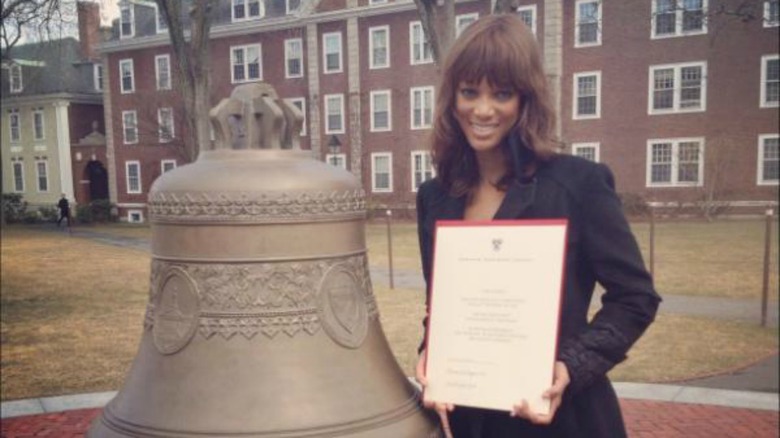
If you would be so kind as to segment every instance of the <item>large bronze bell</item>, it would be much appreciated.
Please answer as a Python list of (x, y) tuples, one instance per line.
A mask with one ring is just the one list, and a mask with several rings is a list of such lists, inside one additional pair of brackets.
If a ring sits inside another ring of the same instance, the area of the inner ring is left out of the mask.
[(397, 365), (381, 328), (368, 270), (364, 232), (365, 202), (360, 183), (349, 173), (312, 158), (311, 153), (297, 147), (302, 115), (296, 107), (285, 102), (266, 83), (239, 86), (210, 113), (217, 136), (216, 149), (202, 152), (197, 161), (160, 176), (151, 189), (148, 206), (152, 230), (152, 251), (150, 295), (139, 350), (122, 389), (91, 427), (88, 437), (297, 437), (424, 438), (440, 436), (438, 423), (420, 407), (418, 394)]

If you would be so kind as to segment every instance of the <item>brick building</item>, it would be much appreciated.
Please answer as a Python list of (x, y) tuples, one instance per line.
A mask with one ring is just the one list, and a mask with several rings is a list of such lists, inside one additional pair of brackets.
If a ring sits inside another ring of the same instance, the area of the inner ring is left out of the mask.
[[(705, 200), (727, 201), (732, 207), (755, 209), (777, 204), (778, 164), (778, 2), (754, 0), (737, 16), (731, 13), (743, 0), (692, 0), (676, 3), (670, 0), (520, 0), (518, 12), (538, 36), (560, 115), (559, 134), (566, 151), (610, 164), (617, 176), (619, 192), (637, 195), (659, 206), (701, 203)], [(363, 182), (370, 208), (411, 214), (417, 185), (433, 175), (427, 150), (437, 78), (413, 0), (220, 0), (215, 10), (212, 31), (212, 105), (228, 95), (236, 84), (260, 80), (271, 83), (280, 95), (305, 110), (302, 146), (321, 159), (350, 170)], [(105, 101), (111, 199), (119, 205), (121, 218), (142, 222), (149, 188), (159, 174), (183, 163), (181, 110), (168, 35), (153, 1), (122, 0), (113, 39), (100, 47), (108, 80)], [(492, 11), (489, 0), (465, 0), (456, 2), (457, 27)]]

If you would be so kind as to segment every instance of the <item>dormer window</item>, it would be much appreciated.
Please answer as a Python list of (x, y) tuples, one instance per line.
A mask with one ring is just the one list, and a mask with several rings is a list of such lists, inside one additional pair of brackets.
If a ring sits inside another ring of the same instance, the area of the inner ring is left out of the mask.
[(163, 14), (162, 13), (157, 6), (156, 8), (155, 6), (156, 28), (156, 32), (159, 33), (163, 33), (168, 31), (168, 25), (164, 18)]
[(21, 66), (17, 64), (13, 64), (10, 68), (10, 93), (19, 93), (23, 91), (22, 71)]
[(249, 20), (264, 17), (265, 13), (263, 0), (232, 0), (232, 18), (234, 22), (237, 21)]
[(134, 11), (132, 5), (128, 5), (120, 7), (120, 38), (128, 38), (134, 36)]

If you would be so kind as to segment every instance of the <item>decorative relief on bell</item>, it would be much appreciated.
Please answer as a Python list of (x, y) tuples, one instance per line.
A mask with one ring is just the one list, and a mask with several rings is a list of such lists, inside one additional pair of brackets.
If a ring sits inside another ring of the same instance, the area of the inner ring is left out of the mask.
[(195, 283), (187, 272), (177, 267), (171, 267), (164, 273), (157, 309), (153, 316), (154, 322), (152, 329), (153, 342), (158, 351), (163, 354), (173, 354), (181, 350), (189, 343), (198, 327), (198, 322), (200, 311), (198, 292)]
[(331, 267), (325, 275), (319, 288), (318, 313), (324, 329), (334, 341), (348, 348), (358, 348), (363, 342), (367, 334), (368, 324), (368, 310), (365, 299), (360, 292), (360, 282), (356, 279), (352, 269), (348, 264), (340, 264)]

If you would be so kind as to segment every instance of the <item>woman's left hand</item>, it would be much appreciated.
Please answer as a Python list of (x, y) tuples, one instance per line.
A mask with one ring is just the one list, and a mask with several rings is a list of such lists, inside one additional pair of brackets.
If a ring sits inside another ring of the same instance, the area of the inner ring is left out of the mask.
[(553, 385), (543, 394), (543, 398), (550, 400), (550, 410), (548, 414), (540, 414), (531, 410), (526, 400), (523, 400), (521, 404), (515, 405), (510, 415), (524, 418), (535, 424), (546, 425), (551, 423), (557, 410), (561, 403), (564, 391), (570, 382), (570, 376), (566, 365), (560, 361), (556, 361), (554, 367)]

